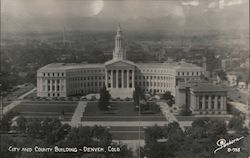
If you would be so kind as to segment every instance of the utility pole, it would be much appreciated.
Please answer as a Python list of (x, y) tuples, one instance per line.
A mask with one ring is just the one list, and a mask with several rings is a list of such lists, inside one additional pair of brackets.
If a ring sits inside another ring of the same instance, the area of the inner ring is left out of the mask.
[(1, 94), (0, 99), (0, 120), (2, 120), (4, 114), (3, 113), (3, 98)]
[(140, 101), (141, 97), (139, 94), (139, 110), (137, 111), (139, 111), (138, 115), (139, 125), (139, 135), (138, 133), (139, 141), (139, 150), (138, 157), (140, 158), (140, 140), (141, 138), (140, 131), (141, 133), (140, 129), (141, 131), (140, 127), (141, 123), (140, 125), (141, 117), (140, 119), (141, 112)]

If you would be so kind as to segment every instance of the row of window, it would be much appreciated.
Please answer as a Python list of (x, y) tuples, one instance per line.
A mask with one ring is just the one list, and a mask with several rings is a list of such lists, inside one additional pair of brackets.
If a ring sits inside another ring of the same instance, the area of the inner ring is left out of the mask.
[(172, 84), (167, 82), (137, 82), (139, 81), (135, 82), (136, 85), (141, 86), (155, 87), (170, 88), (172, 87)]
[[(105, 76), (85, 76), (81, 77), (72, 77), (71, 76), (70, 81), (75, 81), (90, 80), (95, 80), (93, 79), (98, 80), (96, 79), (103, 80), (101, 79), (105, 80)], [(159, 79), (164, 80), (172, 80), (173, 78), (174, 77), (164, 76), (135, 76), (135, 80), (145, 79), (149, 79), (153, 80), (151, 79), (156, 79), (161, 80)], [(130, 78), (131, 79), (132, 79), (131, 75)], [(110, 79), (110, 78), (111, 77), (107, 78)], [(59, 81), (58, 82), (59, 84)]]
[(138, 80), (142, 79), (146, 80), (144, 79), (150, 79), (150, 80), (154, 79), (161, 80), (172, 80), (173, 78), (174, 77), (164, 76), (135, 76), (135, 80), (137, 80), (138, 78)]
[[(64, 86), (62, 85), (63, 86), (56, 85), (58, 86), (52, 85), (53, 86), (48, 85), (47, 87), (47, 91), (64, 91)], [(42, 87), (42, 91), (45, 92), (46, 91), (46, 87), (44, 84)]]
[(61, 72), (54, 73), (56, 72), (50, 72), (48, 73), (43, 73), (43, 76), (46, 76), (51, 77), (49, 76), (56, 77), (63, 77), (64, 75), (64, 73), (63, 72), (59, 73)]
[(87, 82), (75, 83), (71, 83), (70, 86), (72, 88), (76, 88), (76, 89), (80, 88), (89, 87), (95, 87), (93, 86), (97, 87), (97, 86), (101, 87), (106, 83), (102, 82), (98, 82), (97, 81), (93, 82)]
[(48, 93), (48, 97), (60, 97), (60, 93)]
[(77, 75), (85, 73), (104, 73), (105, 71), (105, 69), (80, 69), (82, 70), (78, 70), (70, 72), (69, 71), (69, 75)]
[(152, 72), (157, 73), (155, 72), (160, 73), (169, 73), (169, 70), (165, 69), (138, 69), (134, 71), (137, 72), (149, 72), (147, 73)]
[(83, 81), (88, 80), (98, 80), (96, 79), (103, 80), (101, 79), (105, 80), (105, 76), (84, 76), (80, 77), (72, 77), (68, 80), (73, 81), (82, 81), (85, 80)]
[(197, 76), (201, 75), (201, 72), (178, 72), (178, 76)]
[[(59, 84), (60, 82), (60, 80), (58, 79), (50, 79), (52, 80), (48, 79), (47, 82), (48, 84), (52, 83), (52, 84), (56, 83)], [(43, 80), (43, 82), (44, 84), (46, 80)], [(62, 80), (61, 81), (62, 83)]]

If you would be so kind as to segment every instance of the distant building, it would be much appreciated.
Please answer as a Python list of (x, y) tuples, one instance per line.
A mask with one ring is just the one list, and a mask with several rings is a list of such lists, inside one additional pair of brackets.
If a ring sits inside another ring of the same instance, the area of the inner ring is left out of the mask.
[(236, 57), (238, 58), (234, 57), (236, 58), (229, 57), (231, 58), (222, 59), (221, 62), (221, 66), (224, 71), (232, 70), (233, 69), (238, 66), (240, 66), (240, 61), (241, 63), (240, 58)]
[(232, 87), (235, 86), (237, 86), (237, 75), (236, 75), (232, 73), (228, 73), (227, 75), (228, 85)]
[(240, 66), (242, 68), (249, 68), (249, 61), (250, 63), (249, 58), (248, 58), (244, 61), (246, 62), (241, 63)]
[(88, 64), (84, 63), (78, 64), (53, 63), (40, 68), (37, 72), (37, 96), (42, 97), (65, 97), (75, 95), (81, 95), (98, 92), (105, 86), (109, 90), (112, 97), (115, 98), (121, 98), (132, 97), (135, 86), (140, 87), (143, 91), (148, 92), (164, 93), (169, 90), (173, 94), (175, 94), (175, 88), (179, 81), (183, 81), (185, 82), (193, 80), (200, 80), (202, 75), (204, 72), (203, 68), (183, 61), (179, 62), (161, 63), (135, 63), (126, 59), (126, 53), (122, 46), (123, 37), (121, 29), (119, 25), (115, 39), (115, 48), (113, 52), (113, 59), (108, 61), (103, 64)]
[(176, 93), (176, 102), (177, 106), (183, 107), (183, 105), (185, 105), (191, 109), (192, 113), (193, 114), (226, 114), (227, 110), (227, 93), (226, 89), (223, 88), (218, 86), (219, 85), (214, 85), (210, 83), (204, 82), (190, 82), (186, 83), (181, 83), (177, 86)]
[(241, 89), (246, 89), (247, 87), (247, 83), (242, 81), (238, 83), (238, 88)]

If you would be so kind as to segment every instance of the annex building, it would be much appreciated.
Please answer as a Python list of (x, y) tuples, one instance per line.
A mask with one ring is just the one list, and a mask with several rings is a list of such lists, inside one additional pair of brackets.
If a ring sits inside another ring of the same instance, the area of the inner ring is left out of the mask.
[(217, 85), (212, 84), (205, 81), (191, 81), (184, 83), (185, 82), (180, 82), (176, 88), (176, 94), (175, 99), (176, 97), (176, 103), (179, 107), (183, 106), (187, 106), (192, 112), (192, 114), (226, 114), (227, 112), (227, 91), (224, 87)]
[(135, 63), (126, 59), (126, 52), (122, 46), (123, 38), (121, 28), (119, 25), (115, 38), (115, 47), (113, 51), (113, 59), (110, 60), (104, 63), (91, 64), (83, 63), (55, 63), (49, 64), (41, 68), (37, 72), (37, 96), (42, 97), (65, 97), (75, 95), (84, 95), (90, 93), (97, 93), (105, 86), (109, 90), (112, 97), (115, 98), (131, 98), (135, 87), (138, 86), (146, 92), (165, 93), (163, 92), (170, 91), (174, 96), (175, 94), (176, 87), (180, 81), (185, 82), (196, 80), (200, 80), (204, 70), (203, 68), (190, 63), (186, 63), (185, 61), (176, 62), (154, 63)]

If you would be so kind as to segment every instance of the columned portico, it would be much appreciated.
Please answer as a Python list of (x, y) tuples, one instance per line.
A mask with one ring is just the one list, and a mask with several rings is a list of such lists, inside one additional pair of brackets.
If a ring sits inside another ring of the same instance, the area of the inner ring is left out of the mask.
[(132, 97), (133, 89), (134, 91), (135, 81), (134, 76), (135, 70), (133, 69), (113, 68), (111, 69), (107, 68), (105, 72), (105, 81), (107, 89), (110, 91), (112, 97), (115, 98), (121, 98)]
[[(114, 69), (112, 70), (106, 70), (105, 79), (106, 87), (109, 88), (119, 88), (117, 89), (126, 88), (134, 88), (135, 84), (133, 83), (135, 82), (134, 77), (134, 70), (124, 70)], [(130, 72), (132, 73), (129, 73)], [(111, 77), (108, 77), (109, 76)], [(111, 84), (108, 84), (109, 83)]]

